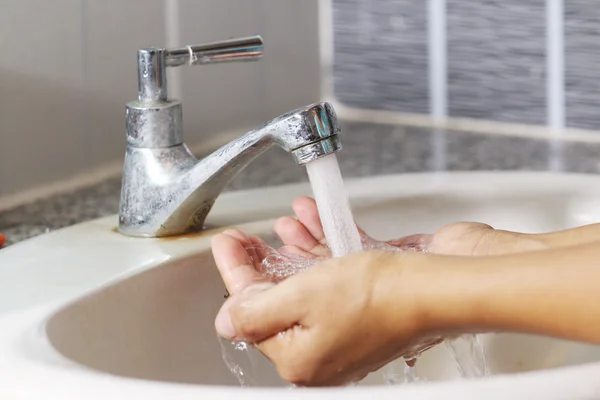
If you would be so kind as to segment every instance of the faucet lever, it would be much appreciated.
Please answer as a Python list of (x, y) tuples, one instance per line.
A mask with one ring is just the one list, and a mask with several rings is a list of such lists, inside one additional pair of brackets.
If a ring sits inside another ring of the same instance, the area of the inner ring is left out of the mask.
[(184, 65), (198, 65), (240, 61), (254, 61), (261, 58), (264, 46), (262, 38), (259, 35), (213, 42), (170, 49), (158, 48), (147, 48), (138, 50), (138, 97), (140, 102), (165, 102), (168, 98), (167, 94), (166, 67), (176, 67)]
[(263, 53), (263, 42), (261, 37), (257, 35), (248, 37), (219, 41), (197, 45), (189, 45), (181, 48), (169, 49), (165, 50), (166, 65), (170, 67), (175, 67), (187, 64), (190, 65), (197, 65), (236, 61), (254, 61), (260, 59)]

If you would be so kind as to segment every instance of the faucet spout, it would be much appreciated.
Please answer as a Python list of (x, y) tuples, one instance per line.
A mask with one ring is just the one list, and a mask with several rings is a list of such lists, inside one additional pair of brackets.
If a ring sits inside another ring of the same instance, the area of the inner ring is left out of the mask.
[[(333, 107), (328, 103), (322, 102), (300, 108), (280, 116), (233, 141), (198, 161), (183, 142), (180, 129), (165, 129), (158, 119), (141, 118), (134, 105), (129, 106), (134, 111), (128, 113), (128, 126), (138, 126), (128, 130), (128, 142), (122, 186), (119, 225), (119, 230), (126, 235), (151, 237), (176, 235), (202, 229), (205, 220), (216, 199), (233, 178), (249, 164), (272, 146), (277, 145), (291, 154), (299, 166), (342, 149), (338, 136), (340, 129)], [(165, 131), (178, 139), (165, 142), (155, 141), (151, 131), (158, 127), (158, 131)], [(171, 109), (170, 114), (176, 116), (165, 120), (181, 120)]]

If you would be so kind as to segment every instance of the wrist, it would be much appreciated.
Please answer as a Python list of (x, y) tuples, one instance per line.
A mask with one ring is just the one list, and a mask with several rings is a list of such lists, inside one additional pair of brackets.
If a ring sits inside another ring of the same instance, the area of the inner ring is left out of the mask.
[(548, 248), (565, 247), (600, 241), (600, 224), (593, 224), (575, 228), (542, 234), (534, 235), (537, 239), (545, 244)]
[(437, 260), (442, 260), (446, 257), (422, 253), (398, 252), (380, 252), (376, 261), (372, 263), (375, 277), (372, 296), (374, 305), (377, 311), (378, 319), (383, 326), (379, 328), (393, 337), (400, 337), (407, 334), (414, 336), (424, 336), (439, 330), (438, 323), (433, 323), (436, 319), (433, 314), (437, 313), (435, 306), (437, 294), (434, 288), (437, 284), (437, 272), (444, 269), (442, 263)]
[(500, 230), (496, 230), (489, 234), (488, 233), (489, 243), (485, 243), (484, 239), (481, 244), (485, 244), (482, 254), (474, 254), (488, 256), (510, 254), (549, 249), (550, 245), (543, 235), (537, 234), (528, 234), (516, 232)]
[(441, 336), (456, 333), (476, 333), (485, 327), (485, 303), (492, 285), (495, 264), (492, 257), (469, 257), (440, 255), (425, 253), (381, 252), (378, 259), (371, 263), (376, 272), (373, 286), (373, 301), (378, 313), (378, 319), (382, 324), (381, 328), (384, 332), (397, 336), (409, 333), (414, 336)]
[(415, 313), (414, 317), (418, 324), (420, 335), (447, 335), (455, 333), (478, 332), (478, 318), (482, 301), (480, 287), (487, 273), (486, 262), (480, 257), (468, 257), (422, 254), (421, 258), (407, 267), (405, 290), (410, 293)]
[(528, 270), (539, 272), (536, 267), (527, 268), (542, 252), (527, 252), (489, 257), (476, 257), (438, 256), (422, 268), (418, 296), (422, 298), (420, 311), (424, 332), (446, 335), (513, 329), (519, 322), (523, 296), (531, 292), (531, 278), (527, 278)]
[[(517, 233), (513, 233), (515, 240), (516, 244), (512, 253), (516, 253), (533, 251), (544, 250), (551, 248), (550, 242), (548, 242), (543, 234), (535, 234)], [(499, 253), (502, 254), (509, 254), (512, 252)]]

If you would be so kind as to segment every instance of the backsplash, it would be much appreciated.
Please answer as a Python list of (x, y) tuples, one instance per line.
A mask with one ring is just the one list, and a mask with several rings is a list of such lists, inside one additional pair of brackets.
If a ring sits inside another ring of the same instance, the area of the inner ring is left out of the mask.
[[(598, 130), (600, 126), (600, 4), (590, 0), (475, 0), (332, 0), (334, 25), (334, 93), (338, 101), (352, 107), (429, 114), (436, 103), (443, 106), (443, 115), (516, 123), (541, 124)], [(442, 82), (434, 82), (431, 72), (441, 68)], [(438, 64), (430, 66), (432, 58)]]

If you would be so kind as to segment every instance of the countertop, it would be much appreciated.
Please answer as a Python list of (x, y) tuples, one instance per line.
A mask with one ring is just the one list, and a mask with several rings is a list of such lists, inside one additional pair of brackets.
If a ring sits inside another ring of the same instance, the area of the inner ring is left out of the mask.
[[(345, 149), (337, 155), (343, 176), (347, 178), (399, 173), (428, 171), (517, 170), (542, 171), (551, 170), (578, 173), (600, 173), (600, 143), (562, 142), (522, 137), (484, 134), (456, 131), (445, 131), (403, 126), (342, 121), (342, 143)], [(117, 213), (120, 189), (120, 178), (113, 178), (93, 186), (50, 197), (0, 212), (0, 229), (7, 237), (7, 246), (40, 234), (88, 220)], [(278, 148), (273, 148), (241, 172), (229, 186), (227, 191), (308, 181), (304, 168), (296, 166), (289, 155)]]

